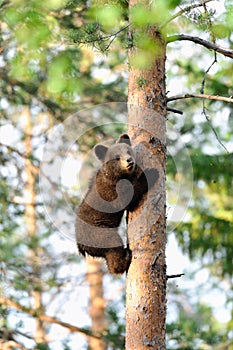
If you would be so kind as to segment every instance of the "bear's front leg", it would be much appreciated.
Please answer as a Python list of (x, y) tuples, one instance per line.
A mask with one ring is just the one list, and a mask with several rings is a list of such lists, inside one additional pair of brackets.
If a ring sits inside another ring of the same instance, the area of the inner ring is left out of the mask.
[(148, 168), (146, 169), (145, 169), (141, 176), (141, 178), (139, 178), (139, 183), (143, 182), (144, 183), (144, 187), (146, 190), (146, 192), (153, 187), (153, 186), (157, 181), (159, 177), (159, 173), (158, 173), (157, 169), (152, 168)]
[(139, 204), (144, 194), (148, 192), (153, 186), (157, 181), (159, 177), (159, 174), (157, 170), (153, 168), (147, 168), (142, 172), (136, 180), (133, 185), (134, 191), (133, 197), (131, 203), (125, 208), (129, 211), (134, 211), (135, 209)]

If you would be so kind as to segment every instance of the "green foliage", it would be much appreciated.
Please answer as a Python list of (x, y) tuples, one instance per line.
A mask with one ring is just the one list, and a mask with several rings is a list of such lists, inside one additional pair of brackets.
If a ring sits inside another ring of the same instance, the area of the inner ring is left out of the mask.
[(168, 350), (177, 349), (183, 349), (181, 350), (190, 349), (212, 349), (220, 344), (227, 344), (226, 329), (226, 325), (219, 324), (213, 316), (212, 311), (210, 307), (204, 304), (198, 304), (193, 306), (191, 310), (185, 310), (185, 308), (180, 308), (178, 320), (174, 322), (167, 325), (167, 330), (169, 343), (174, 345), (168, 346)]
[(69, 33), (70, 38), (76, 43), (84, 43), (82, 44), (89, 43), (93, 43), (97, 41), (101, 40), (101, 33), (99, 24), (96, 22), (92, 22), (94, 23), (88, 23), (83, 25), (79, 28), (75, 28), (70, 30)]
[[(7, 96), (7, 100), (15, 105), (28, 104), (33, 97), (41, 104), (40, 108), (50, 111), (61, 119), (65, 119), (65, 114), (77, 109), (77, 102), (83, 96), (92, 96), (93, 103), (99, 103), (103, 100), (122, 100), (122, 92), (114, 83), (104, 84), (93, 79), (91, 67), (99, 67), (103, 62), (93, 62), (94, 57), (90, 50), (83, 46), (79, 47), (76, 43), (80, 42), (96, 44), (100, 50), (105, 51), (115, 37), (111, 30), (107, 31), (97, 21), (92, 19), (86, 1), (58, 1), (54, 0), (46, 2), (46, 5), (33, 1), (28, 2), (22, 1), (13, 2), (8, 6), (4, 6), (1, 10), (1, 17), (4, 24), (1, 36), (11, 44), (4, 46), (3, 57), (3, 79), (0, 87), (2, 94)], [(110, 61), (117, 60), (117, 64), (121, 64), (125, 57), (119, 54), (119, 49), (115, 49), (105, 66), (109, 69)], [(123, 85), (124, 79), (116, 78), (119, 87)], [(121, 8), (126, 8), (122, 1)], [(118, 34), (124, 36), (123, 31)], [(92, 15), (95, 16), (95, 10)], [(107, 35), (106, 39), (102, 38)]]
[(18, 3), (13, 7), (6, 8), (5, 12), (3, 13), (3, 17), (8, 25), (14, 32), (15, 38), (17, 41), (18, 45), (22, 45), (25, 49), (29, 50), (34, 50), (39, 48), (43, 45), (49, 42), (52, 38), (52, 31), (55, 26), (51, 26), (52, 21), (48, 21), (48, 16), (44, 16), (44, 12), (41, 8), (36, 6), (32, 3), (28, 6), (24, 6), (20, 3)]
[[(232, 213), (233, 209), (232, 198), (233, 195), (232, 186), (233, 171), (232, 166), (232, 155), (215, 155), (211, 156), (200, 153), (196, 154), (191, 159), (194, 173), (195, 189), (193, 193), (194, 200), (190, 214), (192, 218), (190, 221), (181, 223), (177, 230), (177, 236), (184, 251), (188, 252), (191, 259), (203, 258), (207, 255), (212, 257), (209, 263), (213, 274), (220, 276), (231, 276), (232, 272), (233, 238), (231, 232), (233, 232), (233, 224)], [(168, 173), (174, 176), (176, 171), (172, 159), (168, 159)], [(219, 264), (219, 258), (221, 258), (221, 264)]]
[(75, 96), (75, 94), (79, 95), (81, 92), (82, 86), (81, 82), (79, 78), (78, 65), (81, 55), (77, 50), (67, 50), (63, 53), (59, 54), (53, 58), (49, 66), (48, 72), (48, 76), (46, 84), (47, 91), (51, 94), (57, 96), (55, 95), (62, 96)]
[(166, 20), (168, 19), (170, 13), (169, 10), (170, 4), (171, 3), (160, 0), (159, 1), (153, 2), (152, 6), (146, 6), (140, 3), (133, 6), (131, 11), (132, 21), (133, 26), (137, 27), (141, 30), (145, 29), (150, 25), (157, 25), (162, 23)]
[(233, 28), (233, 22), (232, 18), (233, 12), (233, 5), (229, 2), (226, 1), (225, 4), (227, 11), (220, 15), (217, 19), (212, 25), (212, 31), (213, 35), (217, 38), (223, 39), (224, 38), (230, 38)]
[(49, 348), (48, 344), (44, 343), (40, 343), (36, 345), (36, 350), (50, 350), (50, 346)]
[(145, 69), (149, 69), (152, 65), (154, 61), (155, 57), (159, 57), (161, 53), (161, 49), (160, 44), (156, 43), (154, 39), (148, 35), (148, 33), (143, 30), (138, 30), (134, 33), (133, 38), (133, 46), (137, 48), (137, 54), (132, 56), (130, 59), (130, 65), (134, 67), (136, 67), (141, 70)]
[(167, 3), (168, 8), (173, 9), (174, 9), (180, 5), (182, 4), (182, 0), (168, 0)]
[[(113, 30), (113, 29), (118, 27), (122, 17), (122, 9), (120, 5), (116, 4), (113, 5), (109, 4), (106, 6), (101, 5), (101, 7), (98, 3), (98, 5), (94, 10), (94, 15), (104, 31)], [(93, 12), (93, 7), (92, 10)]]
[(87, 10), (85, 14), (84, 21), (80, 23), (80, 25), (71, 28), (68, 32), (69, 37), (76, 43), (87, 44), (91, 45), (95, 48), (102, 52), (107, 52), (113, 42), (117, 42), (118, 38), (123, 41), (127, 40), (126, 39), (127, 33), (126, 29), (127, 9), (124, 2), (118, 2), (105, 1), (101, 2), (93, 2), (92, 6)]
[(121, 350), (125, 349), (125, 335), (124, 337), (125, 331), (125, 320), (119, 317), (119, 315), (116, 308), (116, 303), (110, 303), (106, 309), (107, 319), (111, 326), (107, 329), (105, 337), (107, 343), (115, 350)]
[(222, 24), (218, 23), (220, 24), (216, 24), (212, 26), (212, 32), (215, 37), (218, 38), (222, 39), (227, 37), (229, 36), (231, 32), (229, 28), (229, 26)]

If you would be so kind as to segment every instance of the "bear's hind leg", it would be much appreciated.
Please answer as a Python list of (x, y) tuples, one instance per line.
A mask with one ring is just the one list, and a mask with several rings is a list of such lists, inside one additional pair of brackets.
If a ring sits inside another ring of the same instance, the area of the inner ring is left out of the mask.
[(107, 263), (108, 269), (111, 274), (120, 274), (128, 271), (129, 266), (131, 261), (132, 254), (130, 249), (122, 247), (116, 247), (118, 248), (113, 248), (109, 249), (105, 252), (105, 256)]

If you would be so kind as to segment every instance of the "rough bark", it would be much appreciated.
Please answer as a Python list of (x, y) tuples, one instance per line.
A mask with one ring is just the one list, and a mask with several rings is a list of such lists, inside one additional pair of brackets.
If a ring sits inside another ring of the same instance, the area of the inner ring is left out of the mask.
[[(91, 327), (92, 334), (94, 334), (101, 337), (103, 334), (106, 327), (105, 308), (105, 303), (103, 287), (103, 262), (98, 260), (94, 260), (93, 258), (87, 258), (87, 281), (89, 285), (89, 294), (90, 292), (89, 301), (89, 312), (92, 322), (92, 329)], [(93, 337), (88, 340), (90, 350), (106, 350), (107, 348), (106, 343), (102, 339), (98, 339)]]
[[(165, 78), (165, 44), (158, 31), (153, 27), (148, 27), (148, 34), (157, 42), (158, 51), (154, 53), (153, 61), (148, 69), (141, 70), (130, 65), (128, 98), (129, 108), (129, 134), (137, 151), (139, 164), (144, 168), (151, 167), (157, 168), (159, 172), (159, 180), (140, 205), (133, 213), (129, 213), (128, 222), (128, 238), (130, 247), (132, 251), (132, 261), (127, 275), (126, 308), (126, 350), (165, 349), (166, 288), (166, 271), (165, 256), (166, 234), (166, 203), (165, 180), (166, 157), (165, 136), (166, 111)], [(138, 51), (134, 45), (129, 51), (129, 62)], [(130, 1), (131, 8), (137, 1)], [(131, 37), (135, 34), (132, 28)], [(143, 81), (143, 86), (138, 83)]]

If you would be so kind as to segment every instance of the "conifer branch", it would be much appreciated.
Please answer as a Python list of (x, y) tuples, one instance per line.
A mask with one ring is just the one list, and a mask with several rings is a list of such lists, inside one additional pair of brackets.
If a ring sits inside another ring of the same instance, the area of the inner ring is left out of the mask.
[(174, 35), (167, 37), (167, 44), (177, 41), (181, 41), (185, 40), (187, 41), (191, 41), (195, 43), (203, 46), (210, 50), (212, 50), (221, 54), (225, 56), (233, 59), (233, 50), (223, 48), (215, 44), (200, 38), (189, 35), (183, 34), (176, 34), (178, 35)]
[(80, 44), (88, 44), (92, 43), (95, 44), (97, 42), (106, 41), (110, 41), (110, 45), (109, 43), (107, 46), (108, 49), (109, 47), (114, 40), (118, 35), (119, 34), (125, 30), (131, 25), (128, 24), (122, 27), (117, 31), (115, 33), (111, 33), (106, 35), (101, 35), (97, 38), (82, 40), (74, 39), (74, 42)]
[(194, 9), (200, 7), (204, 6), (205, 4), (209, 2), (213, 1), (215, 0), (204, 0), (206, 1), (202, 1), (202, 2), (190, 5), (182, 9), (178, 12), (172, 16), (160, 26), (160, 29), (164, 28), (165, 26), (178, 17), (179, 17), (184, 14), (184, 13), (189, 12)]

